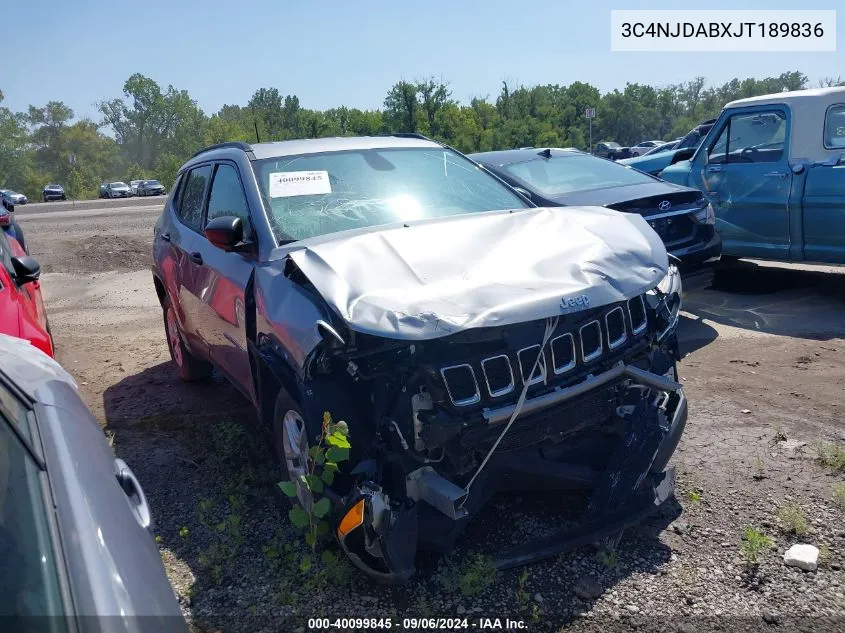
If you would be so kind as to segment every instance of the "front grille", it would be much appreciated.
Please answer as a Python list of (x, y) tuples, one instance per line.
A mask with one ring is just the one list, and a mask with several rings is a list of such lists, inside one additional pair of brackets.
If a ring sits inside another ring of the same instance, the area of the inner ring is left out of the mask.
[(441, 374), (447, 387), (450, 397), (454, 404), (458, 406), (463, 406), (477, 403), (480, 398), (477, 382), (472, 367), (466, 364), (447, 367), (442, 369)]
[(553, 360), (553, 367), (555, 374), (562, 374), (574, 368), (576, 364), (575, 347), (574, 338), (571, 333), (567, 333), (555, 338), (551, 341), (551, 345)]
[(607, 331), (608, 347), (612, 350), (617, 348), (624, 343), (627, 338), (627, 331), (625, 325), (624, 312), (621, 307), (616, 307), (605, 315), (605, 322)]
[[(538, 364), (537, 362), (540, 351), (540, 345), (534, 345), (518, 351), (518, 357), (521, 377), (524, 384), (526, 383), (530, 385), (537, 384), (544, 381), (544, 365), (542, 357)], [(534, 369), (533, 375), (528, 376), (532, 371)]]
[(488, 390), (492, 397), (498, 397), (511, 392), (515, 388), (515, 383), (509, 359), (507, 355), (500, 355), (482, 360), (482, 365)]
[(603, 349), (601, 324), (597, 321), (592, 321), (581, 327), (580, 332), (580, 336), (582, 352), (582, 361), (588, 362), (601, 356)]
[(540, 352), (540, 344), (535, 344), (516, 350), (517, 344), (504, 351), (498, 351), (482, 358), (467, 359), (465, 363), (443, 367), (440, 371), (452, 404), (456, 406), (468, 406), (502, 397), (519, 390), (525, 385), (553, 384), (570, 372), (577, 376), (579, 367), (619, 353), (648, 329), (648, 317), (643, 296), (638, 296), (627, 301), (585, 314), (575, 323), (570, 320), (553, 334), (532, 376), (531, 374)]
[(628, 300), (628, 309), (631, 322), (631, 329), (633, 334), (635, 335), (639, 334), (645, 330), (647, 326), (647, 315), (644, 300), (642, 295)]

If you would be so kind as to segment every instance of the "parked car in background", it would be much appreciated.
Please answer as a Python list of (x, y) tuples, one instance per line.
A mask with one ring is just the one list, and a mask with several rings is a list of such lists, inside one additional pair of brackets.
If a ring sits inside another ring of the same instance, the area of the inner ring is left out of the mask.
[(66, 194), (62, 185), (58, 184), (49, 184), (43, 188), (43, 201), (46, 202), (54, 200), (66, 200)]
[(607, 141), (596, 144), (593, 155), (611, 160), (616, 160), (628, 157), (630, 156), (630, 148), (621, 146), (618, 143), (610, 141)]
[(634, 158), (628, 158), (621, 161), (625, 165), (633, 167), (639, 170), (659, 177), (666, 167), (690, 156), (689, 150), (693, 150), (698, 147), (713, 125), (715, 118), (701, 123), (694, 128), (679, 141), (673, 150), (664, 152), (658, 152), (649, 156), (641, 156)]
[(0, 609), (7, 631), (102, 631), (103, 616), (109, 616), (107, 630), (125, 632), (150, 631), (187, 632), (187, 626), (164, 570), (159, 552), (152, 535), (152, 517), (143, 489), (128, 465), (113, 453), (100, 426), (79, 395), (74, 379), (49, 356), (22, 339), (0, 335), (0, 473), (3, 483), (0, 494), (0, 570)]
[(24, 251), (27, 251), (26, 244), (23, 231), (19, 224), (15, 221), (14, 205), (8, 204), (4, 199), (0, 208), (0, 229), (20, 244)]
[(676, 140), (654, 147), (650, 149), (646, 152), (641, 155), (643, 156), (654, 156), (654, 155), (670, 151), (676, 148), (681, 139), (676, 139)]
[(0, 190), (0, 195), (5, 202), (10, 205), (24, 205), (28, 203), (27, 197), (23, 194), (16, 192), (12, 190), (4, 189), (6, 190)]
[(529, 197), (537, 206), (599, 206), (642, 216), (662, 239), (668, 252), (680, 260), (679, 267), (685, 290), (706, 285), (711, 281), (713, 269), (721, 255), (721, 241), (715, 230), (713, 209), (701, 191), (664, 182), (655, 177), (604, 159), (580, 152), (556, 149), (489, 151), (468, 156)]
[(138, 196), (162, 195), (166, 195), (166, 189), (158, 180), (147, 180), (141, 182), (138, 187)]
[(25, 339), (49, 356), (53, 356), (54, 348), (39, 283), (40, 269), (38, 262), (27, 254), (18, 242), (4, 231), (0, 231), (0, 333)]
[(586, 532), (593, 541), (613, 540), (671, 496), (674, 478), (666, 466), (680, 438), (687, 415), (686, 398), (676, 375), (679, 278), (660, 239), (639, 214), (592, 208), (542, 209), (458, 152), (419, 135), (309, 139), (256, 144), (228, 143), (203, 149), (183, 166), (153, 232), (153, 282), (162, 307), (167, 341), (177, 374), (185, 380), (203, 379), (216, 367), (256, 406), (260, 419), (274, 430), (276, 450), (288, 480), (282, 488), (307, 509), (317, 502), (303, 474), (312, 472), (310, 447), (320, 438), (326, 410), (348, 427), (350, 455), (326, 486), (337, 510), (336, 536), (354, 565), (381, 582), (404, 582), (415, 572), (417, 549), (451, 550), (463, 528), (498, 490), (581, 488), (590, 499), (579, 534), (567, 528), (541, 542), (528, 540), (495, 558), (502, 565), (527, 564), (581, 544)]
[(705, 192), (715, 209), (717, 230), (722, 234), (725, 254), (730, 257), (750, 257), (789, 261), (813, 261), (829, 263), (845, 263), (845, 87), (837, 87), (778, 93), (735, 101), (727, 104), (704, 141), (692, 155), (663, 171), (664, 180), (699, 188)]
[(133, 195), (138, 195), (138, 189), (139, 185), (144, 181), (142, 180), (134, 180), (130, 181), (129, 186), (131, 190)]
[(108, 198), (108, 187), (109, 183), (100, 183), (99, 188), (99, 198)]
[(129, 186), (125, 183), (119, 181), (108, 183), (105, 188), (105, 198), (123, 198), (133, 196), (132, 191)]
[(651, 149), (657, 146), (663, 145), (665, 141), (655, 140), (649, 141), (643, 141), (634, 146), (630, 147), (630, 155), (633, 157), (639, 156), (644, 154)]

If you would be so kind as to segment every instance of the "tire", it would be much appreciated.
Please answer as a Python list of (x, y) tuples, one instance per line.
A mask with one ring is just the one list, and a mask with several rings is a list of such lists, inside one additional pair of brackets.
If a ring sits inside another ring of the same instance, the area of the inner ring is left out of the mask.
[(182, 381), (192, 382), (208, 378), (212, 372), (213, 366), (207, 361), (198, 358), (189, 352), (184, 343), (175, 313), (168, 299), (165, 299), (163, 307), (163, 317), (167, 342), (171, 357), (177, 370), (177, 374)]
[(65, 195), (62, 195), (61, 199), (62, 201), (66, 201), (66, 199), (67, 199)]
[(614, 161), (616, 160), (616, 155), (612, 153), (611, 153), (609, 154), (608, 155), (608, 159)]
[(307, 512), (313, 505), (313, 494), (299, 483), (299, 476), (307, 471), (309, 459), (308, 453), (310, 436), (301, 407), (282, 389), (277, 397), (274, 408), (273, 421), (273, 427), (274, 447), (279, 460), (283, 477), (295, 483), (297, 490), (297, 501)]

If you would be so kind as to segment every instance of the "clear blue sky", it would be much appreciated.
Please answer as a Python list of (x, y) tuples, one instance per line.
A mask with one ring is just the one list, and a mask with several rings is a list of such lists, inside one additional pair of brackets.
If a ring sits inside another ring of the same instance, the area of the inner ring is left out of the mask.
[(120, 95), (127, 76), (138, 71), (162, 84), (186, 89), (208, 114), (226, 103), (245, 104), (256, 88), (276, 87), (284, 94), (298, 94), (302, 106), (322, 109), (339, 105), (379, 108), (389, 87), (397, 81), (435, 75), (450, 81), (454, 97), (465, 102), (474, 96), (496, 96), (504, 79), (514, 84), (589, 82), (605, 91), (623, 87), (627, 81), (664, 85), (705, 75), (713, 84), (735, 77), (762, 77), (798, 69), (815, 81), (824, 76), (845, 76), (845, 4), (840, 0), (818, 0), (803, 8), (837, 9), (837, 53), (610, 53), (610, 10), (614, 8), (795, 9), (804, 4), (779, 0), (709, 0), (692, 3), (624, 0), (426, 0), (418, 3), (401, 0), (149, 0), (126, 2), (119, 0), (4, 0), (0, 89), (7, 95), (3, 105), (15, 110), (62, 99), (79, 115), (97, 117), (95, 102)]

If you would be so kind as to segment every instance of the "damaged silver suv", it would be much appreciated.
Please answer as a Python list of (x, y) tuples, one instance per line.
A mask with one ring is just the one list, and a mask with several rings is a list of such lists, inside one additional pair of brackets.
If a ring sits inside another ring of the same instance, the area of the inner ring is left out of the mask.
[(278, 454), (303, 505), (314, 500), (301, 482), (326, 411), (347, 422), (352, 455), (331, 486), (339, 544), (358, 568), (384, 582), (404, 582), (414, 574), (418, 550), (449, 551), (468, 522), (495, 493), (516, 490), (584, 490), (588, 500), (581, 525), (497, 554), (499, 568), (527, 563), (585, 543), (609, 543), (672, 495), (675, 477), (667, 465), (686, 423), (687, 404), (676, 374), (679, 280), (659, 237), (640, 216), (598, 208), (537, 208), (457, 151), (416, 135), (217, 145), (201, 151), (183, 166), (154, 231), (153, 272), (172, 358), (183, 380), (202, 379), (215, 367), (254, 403), (261, 419), (273, 430)]

